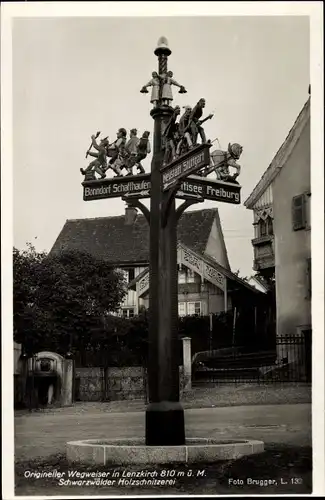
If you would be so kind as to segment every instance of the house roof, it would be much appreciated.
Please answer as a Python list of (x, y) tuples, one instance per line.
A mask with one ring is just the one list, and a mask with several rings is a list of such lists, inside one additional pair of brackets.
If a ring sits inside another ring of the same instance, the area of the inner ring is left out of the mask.
[[(203, 252), (199, 257), (208, 264), (215, 269), (220, 272), (229, 280), (234, 282), (248, 290), (252, 292), (257, 293), (261, 292), (262, 290), (252, 285), (247, 281), (242, 279), (228, 269), (223, 266), (217, 262), (207, 254)], [(128, 288), (131, 289), (135, 289), (136, 283), (140, 280), (149, 272), (149, 268), (147, 267), (129, 283)], [(181, 246), (185, 247), (187, 246), (181, 243)]]
[[(144, 216), (138, 215), (133, 225), (125, 225), (125, 215), (118, 216), (88, 219), (67, 220), (52, 248), (50, 253), (55, 254), (67, 250), (82, 250), (98, 258), (104, 259), (112, 265), (145, 264), (149, 263), (149, 226)], [(178, 241), (182, 243), (199, 254), (203, 254), (206, 248), (213, 222), (218, 214), (218, 209), (205, 209), (183, 213), (178, 224)]]
[(310, 98), (309, 98), (302, 109), (288, 135), (273, 159), (271, 163), (262, 176), (250, 195), (244, 203), (244, 204), (248, 209), (252, 209), (256, 202), (269, 186), (285, 164), (292, 151), (300, 137), (301, 134), (307, 122), (310, 118)]
[(253, 287), (262, 292), (263, 293), (267, 293), (269, 289), (267, 285), (263, 282), (258, 275), (254, 275), (254, 276), (249, 277), (247, 282)]

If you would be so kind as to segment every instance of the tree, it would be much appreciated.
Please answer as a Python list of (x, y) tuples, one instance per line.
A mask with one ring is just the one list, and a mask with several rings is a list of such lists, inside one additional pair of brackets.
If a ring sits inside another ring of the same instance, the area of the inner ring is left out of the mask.
[[(40, 271), (43, 262), (46, 256), (45, 252), (37, 253), (35, 249), (31, 244), (27, 244), (27, 250), (20, 251), (14, 247), (13, 252), (13, 314), (14, 338), (17, 342), (25, 344), (26, 338), (29, 337), (29, 330), (33, 324), (38, 325), (39, 313), (38, 306), (36, 302), (36, 298), (37, 290), (40, 285)], [(31, 337), (30, 341), (32, 345), (36, 339)], [(35, 328), (35, 337), (37, 336), (37, 332)]]
[(246, 282), (248, 281), (249, 277), (245, 276), (245, 277), (240, 276), (240, 270), (236, 270), (233, 274), (236, 276), (240, 279)]
[(28, 244), (28, 250), (20, 251), (14, 248), (14, 337), (17, 342), (23, 343), (25, 349), (31, 353), (43, 348), (52, 349), (63, 354), (72, 348), (76, 350), (85, 350), (93, 344), (92, 335), (97, 338), (107, 334), (105, 327), (105, 317), (117, 310), (126, 293), (126, 284), (122, 274), (108, 266), (104, 260), (95, 258), (87, 253), (76, 251), (66, 251), (56, 255), (37, 253), (33, 246)]

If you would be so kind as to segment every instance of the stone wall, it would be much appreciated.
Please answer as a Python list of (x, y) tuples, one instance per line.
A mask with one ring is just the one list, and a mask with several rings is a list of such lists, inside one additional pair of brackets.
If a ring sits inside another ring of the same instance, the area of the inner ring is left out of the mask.
[(74, 393), (74, 399), (77, 401), (99, 401), (103, 400), (104, 392), (105, 391), (104, 370), (98, 367), (93, 367), (89, 368), (75, 368)]
[(92, 368), (76, 368), (75, 377), (75, 399), (81, 401), (121, 400), (122, 399), (141, 399), (145, 397), (146, 378), (144, 368), (140, 367), (122, 367), (124, 368), (112, 367), (108, 368), (105, 373), (103, 368), (96, 367)]
[[(146, 400), (147, 396), (147, 381), (146, 372), (143, 367), (125, 367), (121, 368), (115, 367), (109, 367), (106, 372), (106, 377), (103, 368), (76, 368), (75, 375), (75, 401), (100, 401), (104, 400), (108, 401), (140, 399)], [(184, 380), (183, 367), (180, 367), (180, 393), (182, 394), (185, 389), (185, 384)]]
[(121, 368), (111, 367), (107, 371), (107, 385), (106, 394), (108, 400), (135, 399), (143, 399), (146, 395), (146, 370), (142, 367), (125, 367)]

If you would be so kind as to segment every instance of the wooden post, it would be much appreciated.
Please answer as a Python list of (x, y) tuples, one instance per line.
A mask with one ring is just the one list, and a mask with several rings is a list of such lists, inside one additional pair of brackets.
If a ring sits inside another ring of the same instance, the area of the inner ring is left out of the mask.
[(227, 279), (225, 276), (224, 281), (224, 309), (226, 313), (228, 309), (228, 300), (227, 293), (228, 295), (227, 284)]
[(181, 445), (185, 443), (184, 411), (179, 401), (179, 372), (177, 354), (177, 323), (178, 319), (177, 296), (177, 244), (175, 200), (171, 201), (168, 217), (163, 225), (161, 208), (166, 200), (168, 193), (163, 193), (161, 171), (163, 155), (162, 146), (162, 122), (169, 119), (173, 110), (167, 107), (157, 107), (152, 110), (151, 114), (155, 120), (154, 131), (154, 142), (151, 175), (150, 245), (150, 255), (149, 320), (149, 355), (148, 370), (149, 404), (146, 411), (146, 445)]
[(183, 366), (184, 374), (183, 372), (184, 380), (184, 385), (183, 392), (191, 390), (192, 386), (192, 368), (191, 345), (191, 338), (189, 337), (184, 337), (182, 338), (183, 346)]
[[(175, 446), (185, 444), (184, 412), (179, 400), (179, 378), (177, 332), (178, 313), (177, 250), (177, 220), (175, 208), (175, 200), (169, 200), (168, 216), (163, 220), (161, 208), (167, 204), (168, 192), (163, 192), (161, 168), (163, 164), (163, 153), (162, 126), (166, 124), (173, 113), (173, 109), (168, 106), (157, 106), (151, 111), (151, 115), (154, 119), (154, 130), (153, 153), (151, 168), (150, 250), (149, 277), (150, 281), (149, 292), (149, 344), (148, 377), (149, 401), (146, 411), (146, 445), (153, 446), (166, 445)], [(167, 68), (167, 57), (170, 53), (169, 49), (160, 47), (155, 52), (159, 59), (159, 73)]]

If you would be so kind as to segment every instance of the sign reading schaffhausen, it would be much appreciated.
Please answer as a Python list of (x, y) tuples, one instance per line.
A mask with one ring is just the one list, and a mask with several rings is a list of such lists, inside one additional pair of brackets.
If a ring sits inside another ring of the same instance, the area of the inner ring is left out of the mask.
[[(83, 183), (84, 193), (83, 199), (87, 201), (110, 198), (119, 197), (142, 199), (143, 198), (150, 198), (150, 173), (141, 175), (93, 181), (86, 181)], [(193, 198), (224, 202), (234, 204), (240, 204), (240, 193), (241, 187), (239, 184), (223, 182), (192, 175), (188, 177), (180, 186), (176, 194), (176, 198), (189, 199)]]
[(122, 197), (126, 195), (132, 195), (141, 198), (150, 197), (150, 174), (145, 174), (141, 175), (122, 177), (117, 177), (112, 179), (108, 179), (92, 181), (85, 181), (83, 184), (84, 192), (83, 199), (86, 201), (107, 198)]

